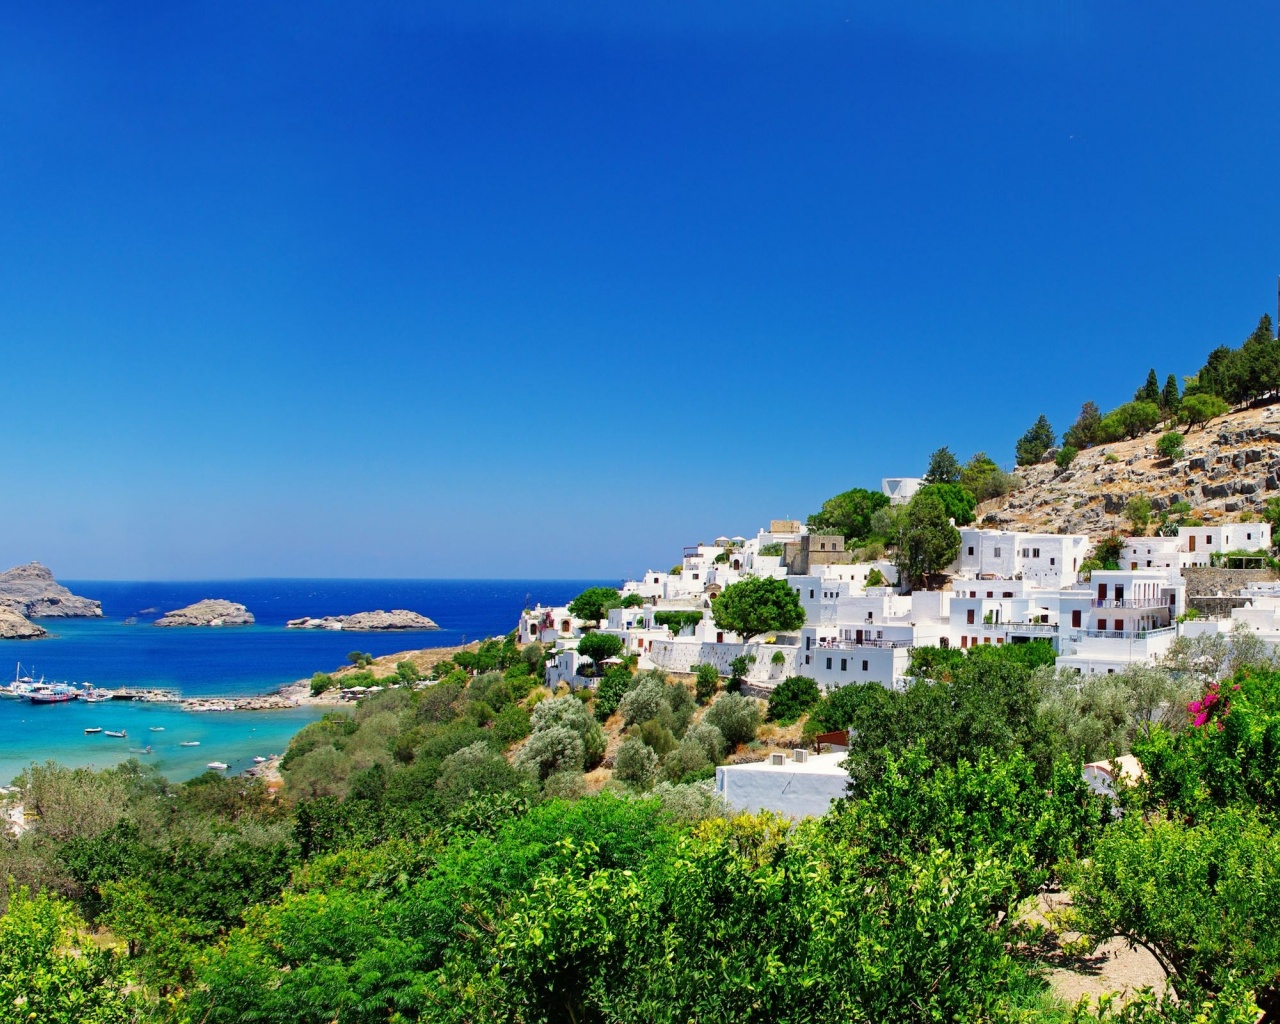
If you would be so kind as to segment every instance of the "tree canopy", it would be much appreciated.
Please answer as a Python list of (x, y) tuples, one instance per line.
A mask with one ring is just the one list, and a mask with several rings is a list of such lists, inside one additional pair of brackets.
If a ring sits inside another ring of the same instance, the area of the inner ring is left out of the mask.
[(872, 518), (876, 511), (889, 506), (889, 498), (882, 492), (856, 487), (828, 499), (823, 504), (821, 511), (809, 517), (807, 526), (816, 530), (833, 530), (848, 539), (860, 542), (872, 534)]
[(784, 580), (771, 577), (747, 577), (727, 587), (713, 603), (713, 617), (718, 628), (736, 633), (746, 641), (767, 632), (798, 630), (805, 624), (806, 616), (796, 591)]
[(944, 502), (938, 494), (922, 487), (908, 504), (903, 531), (898, 540), (896, 563), (901, 579), (914, 589), (924, 584), (927, 576), (940, 572), (953, 562), (959, 553), (960, 535), (957, 529), (952, 525)]
[(609, 609), (621, 606), (622, 599), (617, 590), (609, 587), (591, 587), (582, 592), (567, 605), (570, 613), (581, 620), (599, 622), (607, 617)]
[(961, 476), (961, 467), (956, 457), (949, 447), (943, 446), (932, 453), (924, 479), (928, 483), (959, 483)]
[(1028, 466), (1037, 464), (1046, 453), (1057, 444), (1057, 437), (1047, 418), (1042, 413), (1035, 422), (1019, 440), (1016, 446), (1016, 455), (1018, 466)]

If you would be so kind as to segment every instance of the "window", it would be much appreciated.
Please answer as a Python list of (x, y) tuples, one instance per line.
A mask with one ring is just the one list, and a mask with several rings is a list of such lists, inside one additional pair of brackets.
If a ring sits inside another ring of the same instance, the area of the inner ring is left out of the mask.
[(847, 658), (841, 658), (841, 672), (847, 672)]
[(832, 667), (832, 658), (827, 656), (826, 661), (826, 667), (829, 671)]
[(1246, 535), (1246, 539), (1248, 540), (1252, 540), (1252, 536), (1251, 532), (1247, 532)]
[(976, 591), (970, 591), (968, 596), (972, 599), (976, 598)]
[(993, 593), (992, 591), (988, 591), (985, 596), (989, 599), (993, 598)]
[(1002, 556), (1001, 555), (1002, 551), (1000, 547), (994, 547), (994, 557), (998, 558)]
[(812, 647), (812, 643), (813, 637), (806, 637), (805, 644), (805, 649), (809, 651)]
[(973, 556), (975, 552), (974, 546), (968, 546), (968, 556)]
[(1023, 558), (1029, 557), (1030, 552), (1029, 548), (1023, 547), (1021, 554)]
[(1049, 565), (1053, 567), (1056, 563), (1056, 558), (1054, 557), (1050, 557), (1049, 560)]
[(1071, 624), (1073, 628), (1079, 628), (1081, 625), (1082, 612), (1078, 609), (1072, 610)]
[(699, 578), (699, 574), (695, 573), (691, 575), (693, 580), (698, 580)]
[(967, 624), (975, 624), (975, 610), (971, 608), (967, 610), (967, 616), (966, 620)]
[(1037, 559), (1041, 557), (1040, 548), (1032, 548), (1032, 557)]
[(862, 671), (867, 673), (868, 669), (868, 661), (863, 659), (862, 664)]
[(815, 591), (811, 588), (809, 592), (810, 599), (813, 599), (815, 595)]
[(968, 636), (961, 636), (961, 649), (967, 649), (968, 645)]
[(1013, 592), (1009, 592), (1005, 591), (1007, 592), (1002, 592), (1002, 598), (1006, 599), (1010, 599), (1014, 596)]
[(807, 665), (811, 663), (811, 656), (807, 654), (805, 656), (805, 664)]

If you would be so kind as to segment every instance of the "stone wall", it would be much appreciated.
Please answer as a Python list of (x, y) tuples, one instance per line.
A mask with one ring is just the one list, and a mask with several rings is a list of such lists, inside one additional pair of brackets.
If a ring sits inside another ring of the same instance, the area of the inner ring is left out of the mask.
[(1187, 585), (1188, 600), (1198, 596), (1218, 596), (1238, 593), (1246, 584), (1254, 582), (1270, 582), (1280, 579), (1280, 575), (1270, 569), (1233, 569), (1209, 567), (1188, 567), (1181, 570)]

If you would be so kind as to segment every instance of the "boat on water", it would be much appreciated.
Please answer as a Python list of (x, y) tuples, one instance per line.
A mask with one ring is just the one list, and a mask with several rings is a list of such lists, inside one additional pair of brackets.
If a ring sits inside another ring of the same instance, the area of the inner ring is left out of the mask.
[(222, 762), (216, 761), (207, 763), (207, 768), (219, 771), (228, 770), (229, 765)]
[(199, 741), (180, 741), (179, 746), (186, 747), (196, 747), (200, 745)]
[(110, 693), (99, 691), (93, 691), (84, 695), (83, 698), (87, 703), (93, 703), (108, 702), (114, 698)]
[(102, 727), (89, 727), (84, 729), (84, 734), (95, 734), (102, 733), (103, 731)]
[(165, 731), (165, 727), (161, 726), (153, 726), (148, 728), (150, 732), (156, 732)]
[(50, 704), (67, 703), (80, 697), (80, 692), (64, 685), (58, 685), (42, 687), (38, 685), (28, 696), (32, 704)]
[(256, 764), (261, 764), (266, 762), (267, 758), (260, 756), (254, 756), (252, 761)]
[(104, 734), (106, 736), (116, 738), (125, 738), (127, 734), (126, 730), (114, 731), (110, 730), (106, 730)]
[(151, 745), (148, 745), (143, 748), (129, 748), (128, 753), (138, 755), (149, 755), (155, 753)]

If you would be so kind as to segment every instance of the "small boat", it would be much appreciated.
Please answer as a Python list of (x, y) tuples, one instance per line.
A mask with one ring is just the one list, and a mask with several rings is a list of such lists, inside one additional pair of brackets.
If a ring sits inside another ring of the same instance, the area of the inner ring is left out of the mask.
[(83, 699), (88, 703), (110, 702), (113, 698), (112, 693), (99, 691), (94, 690), (84, 695)]
[(102, 727), (90, 727), (84, 729), (84, 734), (95, 734), (102, 733)]
[(153, 726), (148, 728), (150, 732), (156, 732), (165, 731), (165, 727), (161, 726)]
[(129, 748), (129, 754), (148, 755), (154, 753), (153, 748), (148, 744), (145, 748)]
[(109, 730), (104, 731), (105, 736), (116, 738), (126, 738), (127, 734), (126, 730), (115, 731)]
[(260, 756), (253, 756), (253, 762), (257, 764), (261, 764), (266, 762), (267, 758)]
[(227, 770), (230, 766), (225, 763), (216, 761), (207, 763), (207, 768), (219, 771)]
[(199, 741), (180, 741), (179, 746), (186, 747), (196, 747), (200, 745)]

